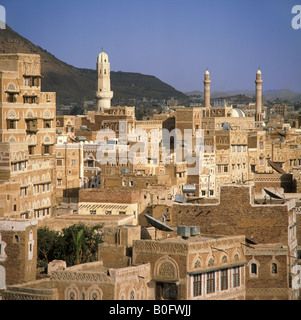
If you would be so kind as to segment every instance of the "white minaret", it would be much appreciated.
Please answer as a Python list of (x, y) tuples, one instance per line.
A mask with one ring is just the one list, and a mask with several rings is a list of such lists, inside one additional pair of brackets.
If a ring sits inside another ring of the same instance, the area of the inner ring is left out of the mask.
[(209, 71), (207, 69), (204, 75), (204, 106), (206, 107), (210, 107), (210, 83), (211, 83)]
[(111, 100), (113, 96), (113, 92), (111, 91), (110, 78), (110, 65), (107, 53), (101, 52), (98, 56), (96, 67), (97, 67), (98, 79), (98, 83), (96, 95), (98, 102), (97, 100), (98, 111), (102, 111), (106, 109), (110, 109), (111, 105)]

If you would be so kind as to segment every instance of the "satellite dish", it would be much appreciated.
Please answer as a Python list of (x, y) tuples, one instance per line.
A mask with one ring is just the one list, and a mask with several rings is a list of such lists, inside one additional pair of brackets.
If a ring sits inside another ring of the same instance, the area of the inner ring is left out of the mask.
[(146, 214), (145, 215), (145, 216), (147, 220), (151, 225), (157, 229), (164, 231), (173, 231), (173, 228), (172, 228), (166, 224)]
[(180, 194), (176, 194), (175, 199), (174, 201), (180, 203), (184, 203), (186, 202), (186, 198), (185, 195)]
[(269, 159), (268, 158), (268, 163), (273, 167), (271, 168), (275, 169), (278, 173), (285, 174), (287, 173), (279, 166), (275, 163)]
[(266, 193), (271, 197), (277, 199), (283, 199), (283, 197), (276, 194), (270, 191), (265, 188), (263, 188)]
[(231, 128), (229, 123), (227, 122), (223, 124), (222, 127), (222, 128), (224, 131), (229, 130), (231, 129), (229, 128)]
[(74, 139), (76, 139), (76, 141), (86, 141), (86, 137), (84, 136), (78, 136)]

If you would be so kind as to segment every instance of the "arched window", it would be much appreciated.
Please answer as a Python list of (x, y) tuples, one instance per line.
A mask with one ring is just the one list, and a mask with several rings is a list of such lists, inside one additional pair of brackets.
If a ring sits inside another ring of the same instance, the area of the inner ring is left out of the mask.
[(35, 242), (33, 238), (33, 231), (31, 230), (29, 234), (28, 249), (28, 260), (32, 260), (33, 256), (34, 248), (34, 242)]
[(19, 236), (20, 235), (16, 234), (14, 236), (14, 243), (19, 243)]
[(17, 117), (15, 111), (14, 110), (10, 110), (8, 113), (8, 114), (7, 118), (10, 119), (15, 119)]
[(256, 263), (252, 263), (250, 266), (251, 270), (250, 269), (251, 273), (251, 274), (256, 275), (257, 275), (257, 264)]
[(130, 300), (135, 300), (135, 293), (133, 289), (130, 293)]
[(92, 289), (91, 291), (90, 289), (89, 296), (89, 300), (101, 300), (102, 298), (102, 294), (99, 289)]
[(215, 259), (211, 258), (208, 263), (208, 267), (215, 265), (214, 264), (214, 260)]
[(271, 266), (271, 273), (273, 274), (277, 274), (278, 272), (278, 267), (276, 263), (272, 263)]
[(79, 300), (80, 295), (79, 292), (78, 288), (71, 285), (70, 287), (66, 288), (64, 293), (65, 297), (65, 300)]
[(76, 295), (74, 291), (70, 291), (69, 296), (69, 300), (75, 300), (76, 299)]
[(12, 91), (16, 91), (16, 88), (14, 84), (10, 83), (8, 86), (7, 90)]

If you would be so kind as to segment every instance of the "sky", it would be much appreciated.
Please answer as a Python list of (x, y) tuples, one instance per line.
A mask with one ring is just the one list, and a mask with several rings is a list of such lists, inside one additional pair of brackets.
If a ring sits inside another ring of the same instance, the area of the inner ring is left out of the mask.
[(112, 71), (136, 72), (154, 76), (183, 92), (196, 90), (203, 91), (203, 81), (204, 73), (208, 68), (211, 78), (211, 91), (255, 90), (255, 78), (258, 67), (262, 70), (263, 90), (289, 89), (301, 93), (301, 29), (294, 30), (291, 23), (294, 16), (291, 9), (296, 5), (301, 5), (301, 0), (105, 0), (68, 1), (64, 0), (0, 0), (0, 4), (6, 8), (6, 24), (22, 36), (51, 53), (59, 59), (76, 67), (95, 69), (97, 56), (103, 49), (109, 56)]

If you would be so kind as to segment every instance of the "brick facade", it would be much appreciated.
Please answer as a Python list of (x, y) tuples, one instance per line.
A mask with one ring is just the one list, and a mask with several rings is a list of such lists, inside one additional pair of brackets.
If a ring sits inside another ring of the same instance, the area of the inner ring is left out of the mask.
[(37, 221), (35, 220), (28, 221), (12, 219), (7, 220), (3, 218), (0, 222), (0, 239), (1, 243), (0, 266), (4, 267), (6, 275), (6, 285), (17, 284), (34, 280), (36, 279), (37, 251)]
[(171, 220), (170, 225), (195, 225), (200, 226), (201, 233), (207, 234), (244, 235), (249, 239), (257, 243), (281, 243), (286, 244), (288, 237), (288, 204), (272, 205), (260, 205), (254, 204), (252, 200), (251, 187), (234, 185), (228, 186), (226, 185), (221, 187), (221, 194), (218, 203), (206, 204), (174, 204), (172, 208)]
[(79, 195), (79, 202), (86, 202), (119, 203), (124, 203), (128, 204), (133, 203), (138, 203), (139, 201), (139, 197), (140, 195), (139, 190), (132, 190), (112, 188), (113, 189), (84, 189), (80, 190)]

